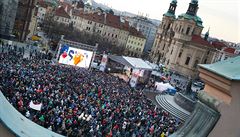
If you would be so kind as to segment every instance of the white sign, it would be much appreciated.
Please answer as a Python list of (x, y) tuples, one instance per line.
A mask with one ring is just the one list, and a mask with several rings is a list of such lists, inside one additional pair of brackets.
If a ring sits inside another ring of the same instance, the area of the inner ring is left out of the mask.
[(101, 61), (100, 68), (99, 67), (100, 71), (104, 72), (106, 68), (106, 66), (108, 59), (107, 61), (107, 56), (108, 55), (104, 54)]
[(65, 64), (67, 65), (71, 65), (85, 68), (89, 68), (93, 54), (93, 52), (91, 51), (89, 51), (81, 49), (73, 48), (66, 45), (63, 45), (61, 49), (60, 50), (60, 54), (59, 63)]
[(31, 100), (29, 107), (35, 110), (41, 111), (39, 110), (41, 110), (42, 103), (38, 104), (34, 104)]
[(130, 86), (132, 87), (136, 87), (138, 81), (139, 73), (140, 75), (140, 70), (138, 69), (134, 69), (132, 73), (132, 75), (130, 81)]

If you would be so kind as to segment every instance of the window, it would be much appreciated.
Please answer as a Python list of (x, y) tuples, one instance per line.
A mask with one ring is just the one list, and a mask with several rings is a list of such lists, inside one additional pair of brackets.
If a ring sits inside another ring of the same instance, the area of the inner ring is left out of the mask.
[(86, 27), (86, 30), (90, 31), (90, 27)]
[(172, 49), (170, 54), (172, 55), (173, 49)]
[(167, 65), (169, 65), (169, 59), (167, 62)]
[(208, 50), (207, 55), (209, 55), (210, 51), (209, 52)]
[(186, 33), (187, 35), (191, 35), (188, 33), (190, 33), (190, 29), (192, 28), (188, 27)]
[(199, 65), (199, 60), (195, 60), (194, 66), (192, 67), (197, 68), (198, 63)]
[(165, 48), (165, 43), (162, 49), (163, 51)]
[(117, 38), (117, 35), (115, 35), (115, 38)]
[(204, 64), (207, 64), (207, 59), (205, 59), (204, 62)]
[(189, 65), (190, 60), (190, 56), (189, 58), (188, 56), (185, 62), (185, 65)]
[(171, 24), (168, 24), (167, 31), (169, 29)]
[(181, 50), (178, 56), (180, 58), (182, 54), (182, 52)]
[(88, 21), (88, 24), (92, 24), (92, 21)]

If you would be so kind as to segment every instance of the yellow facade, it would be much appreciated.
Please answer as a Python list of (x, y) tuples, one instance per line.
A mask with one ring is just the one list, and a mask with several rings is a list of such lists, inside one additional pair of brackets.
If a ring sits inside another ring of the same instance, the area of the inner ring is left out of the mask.
[(144, 46), (146, 42), (146, 39), (145, 38), (132, 35), (129, 35), (128, 38), (126, 45), (126, 50), (127, 48), (126, 54), (130, 56), (141, 57), (141, 56), (143, 52)]

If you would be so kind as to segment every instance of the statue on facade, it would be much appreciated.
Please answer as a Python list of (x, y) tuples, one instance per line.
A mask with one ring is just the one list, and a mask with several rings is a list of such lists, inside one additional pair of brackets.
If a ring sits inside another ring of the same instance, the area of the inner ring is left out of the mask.
[(192, 88), (192, 80), (191, 78), (188, 82), (188, 83), (185, 90), (185, 94), (187, 95), (191, 95), (192, 91), (191, 86)]

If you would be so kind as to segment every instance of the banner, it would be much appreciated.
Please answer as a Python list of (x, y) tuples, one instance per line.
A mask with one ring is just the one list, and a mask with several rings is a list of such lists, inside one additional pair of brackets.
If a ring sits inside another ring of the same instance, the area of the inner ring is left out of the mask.
[(138, 69), (134, 69), (132, 73), (132, 75), (130, 81), (130, 86), (132, 87), (136, 87), (138, 81), (139, 73), (140, 75), (140, 70)]
[(39, 110), (41, 110), (42, 103), (38, 104), (34, 104), (31, 100), (29, 107), (35, 110), (41, 111)]
[(71, 65), (85, 68), (89, 68), (93, 54), (93, 52), (92, 51), (82, 50), (84, 49), (79, 49), (71, 47), (70, 47), (67, 45), (63, 45), (60, 50), (60, 54), (59, 63), (65, 64), (67, 65)]
[(104, 54), (101, 61), (100, 68), (99, 67), (100, 71), (104, 72), (106, 68), (107, 62), (107, 56), (108, 55)]

